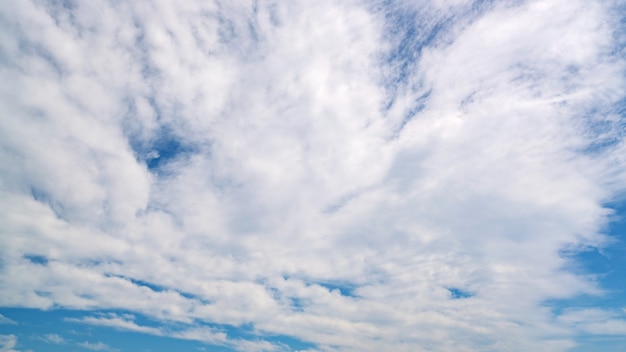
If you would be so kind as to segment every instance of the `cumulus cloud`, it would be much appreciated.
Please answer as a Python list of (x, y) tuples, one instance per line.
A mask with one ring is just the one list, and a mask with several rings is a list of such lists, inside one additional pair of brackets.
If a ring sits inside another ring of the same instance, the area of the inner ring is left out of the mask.
[[(89, 310), (122, 310), (158, 321), (158, 327), (136, 324), (132, 315), (87, 316), (75, 322), (222, 345), (241, 350), (274, 351), (285, 347), (268, 342), (270, 336), (286, 336), (313, 344), (321, 351), (437, 351), (564, 350), (572, 346), (576, 333), (623, 332), (623, 316), (600, 322), (594, 314), (570, 313), (557, 317), (545, 302), (603, 292), (593, 278), (566, 270), (572, 259), (562, 253), (610, 244), (604, 232), (613, 211), (606, 206), (626, 190), (623, 97), (626, 89), (623, 23), (615, 1), (401, 1), (393, 3), (370, 1), (225, 1), (43, 2), (27, 0), (0, 4), (0, 82), (0, 121), (0, 306)], [(254, 340), (237, 340), (206, 325), (252, 326)], [(14, 347), (15, 336), (5, 335), (7, 350)], [(94, 350), (108, 348), (103, 343), (82, 346)]]

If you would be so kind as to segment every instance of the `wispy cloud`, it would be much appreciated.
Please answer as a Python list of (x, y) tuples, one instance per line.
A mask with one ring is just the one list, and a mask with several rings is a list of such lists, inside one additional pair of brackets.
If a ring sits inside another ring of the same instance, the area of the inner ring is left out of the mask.
[(99, 351), (106, 351), (111, 350), (111, 348), (102, 342), (92, 343), (86, 341), (78, 344), (78, 345), (82, 347), (90, 350)]
[(121, 317), (113, 314), (105, 317), (96, 317), (90, 316), (78, 319), (76, 318), (67, 318), (66, 321), (95, 325), (111, 327), (124, 330), (146, 333), (156, 335), (162, 335), (161, 330), (156, 328), (144, 326), (139, 326), (133, 321), (133, 317)]
[(621, 336), (626, 335), (626, 315), (622, 312), (611, 310), (594, 308), (590, 309), (572, 309), (559, 316), (559, 320), (564, 323), (572, 326), (587, 334), (600, 335), (616, 335)]
[(89, 316), (78, 319), (76, 318), (66, 318), (66, 321), (93, 325), (110, 327), (121, 330), (137, 332), (186, 340), (191, 340), (214, 345), (230, 346), (238, 350), (253, 351), (283, 351), (282, 346), (261, 340), (251, 341), (229, 338), (226, 333), (213, 328), (188, 325), (174, 328), (163, 326), (155, 327), (138, 325), (134, 320), (134, 316), (130, 315), (125, 315), (121, 316), (114, 314), (108, 314), (104, 316)]
[(60, 335), (56, 334), (47, 334), (42, 336), (43, 340), (47, 342), (57, 344), (61, 344), (66, 342)]
[[(46, 334), (41, 337), (41, 340), (51, 344), (61, 344), (65, 345), (78, 346), (86, 349), (100, 351), (116, 351), (118, 350), (109, 346), (101, 341), (96, 342), (82, 341), (78, 341), (70, 339), (66, 339), (61, 336), (57, 334), (51, 333), (53, 334)], [(126, 330), (131, 330), (130, 328)]]
[(17, 322), (0, 314), (0, 324), (15, 325), (17, 325)]
[[(73, 322), (227, 346), (231, 349), (269, 351), (288, 348), (270, 341), (272, 336), (287, 336), (326, 351), (445, 351), (536, 350), (562, 351), (572, 346), (577, 334), (623, 333), (624, 316), (600, 317), (575, 306), (558, 316), (545, 303), (604, 291), (593, 279), (567, 269), (572, 259), (562, 251), (610, 245), (604, 232), (613, 212), (607, 205), (626, 191), (626, 148), (623, 98), (626, 94), (623, 12), (618, 1), (349, 1), (226, 1), (40, 2), (25, 0), (0, 5), (0, 82), (0, 124), (0, 280), (0, 306), (132, 312), (158, 322), (152, 327), (136, 323), (133, 315), (108, 314), (71, 318)], [(252, 327), (249, 341), (206, 326)], [(7, 351), (15, 346), (15, 335), (3, 335)]]

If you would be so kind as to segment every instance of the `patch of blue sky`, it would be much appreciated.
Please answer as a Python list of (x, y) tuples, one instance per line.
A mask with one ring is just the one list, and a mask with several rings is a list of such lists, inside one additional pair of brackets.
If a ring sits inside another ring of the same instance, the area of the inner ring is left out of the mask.
[(626, 307), (626, 200), (616, 204), (609, 204), (608, 207), (615, 210), (612, 220), (606, 232), (614, 242), (603, 248), (586, 251), (578, 254), (575, 258), (582, 268), (598, 277), (598, 282), (607, 292), (607, 296), (598, 298), (604, 300), (604, 305), (613, 306), (620, 308)]
[(447, 289), (450, 293), (452, 299), (459, 299), (470, 298), (474, 296), (474, 293), (458, 288), (452, 287)]
[(163, 167), (174, 161), (184, 159), (196, 152), (196, 148), (179, 136), (168, 127), (162, 127), (157, 133), (155, 137), (150, 140), (146, 141), (136, 136), (129, 138), (131, 147), (135, 153), (136, 157), (146, 163), (147, 169), (154, 173), (159, 174), (164, 174)]
[(183, 144), (182, 140), (167, 135), (163, 135), (152, 144), (149, 156), (147, 160), (148, 169), (153, 170), (157, 169), (161, 166), (171, 161), (178, 159), (191, 152), (191, 148)]
[(354, 292), (358, 286), (349, 283), (325, 282), (316, 282), (315, 284), (323, 287), (327, 289), (332, 292), (339, 292), (342, 296), (355, 298), (358, 297)]
[(49, 261), (46, 257), (42, 255), (28, 254), (23, 256), (24, 258), (25, 259), (34, 264), (41, 265), (47, 265)]

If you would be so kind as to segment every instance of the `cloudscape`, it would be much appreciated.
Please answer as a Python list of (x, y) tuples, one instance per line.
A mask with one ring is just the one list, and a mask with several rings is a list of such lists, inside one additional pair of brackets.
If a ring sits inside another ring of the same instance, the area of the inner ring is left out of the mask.
[(626, 6), (623, 1), (551, 0), (353, 0), (77, 1), (9, 0), (0, 2), (0, 352), (84, 351), (412, 351), (625, 351), (626, 345)]

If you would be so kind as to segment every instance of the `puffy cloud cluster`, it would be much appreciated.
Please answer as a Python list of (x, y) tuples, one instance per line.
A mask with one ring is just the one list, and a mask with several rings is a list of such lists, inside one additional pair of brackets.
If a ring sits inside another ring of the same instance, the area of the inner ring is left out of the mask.
[[(563, 253), (607, 244), (603, 231), (612, 212), (606, 205), (625, 191), (626, 171), (623, 106), (625, 90), (624, 29), (616, 3), (571, 0), (491, 2), (483, 1), (418, 2), (328, 1), (132, 1), (7, 1), (0, 5), (0, 189), (0, 306), (129, 311), (159, 321), (159, 327), (138, 325), (129, 316), (87, 316), (79, 322), (229, 346), (240, 351), (273, 351), (288, 347), (262, 340), (267, 336), (288, 336), (314, 344), (320, 351), (439, 351), (566, 350), (578, 333), (623, 333), (623, 315), (601, 310), (572, 310), (557, 317), (545, 301), (602, 292), (591, 277), (566, 270), (570, 259)], [(256, 339), (245, 341), (210, 328), (210, 324), (253, 327)], [(90, 344), (83, 347), (99, 350), (106, 345)]]

